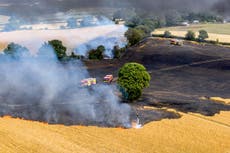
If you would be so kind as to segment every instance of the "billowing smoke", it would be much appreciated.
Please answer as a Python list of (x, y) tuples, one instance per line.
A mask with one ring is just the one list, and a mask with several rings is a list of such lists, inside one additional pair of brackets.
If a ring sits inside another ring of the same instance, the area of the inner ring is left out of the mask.
[[(5, 32), (0, 35), (1, 42), (9, 43), (13, 40), (14, 42), (22, 45), (26, 47), (35, 54), (46, 40), (47, 41), (54, 39), (58, 39), (62, 41), (64, 45), (68, 47), (69, 51), (73, 51), (80, 55), (87, 55), (88, 50), (96, 48), (101, 45), (104, 45), (106, 49), (105, 55), (112, 58), (112, 53), (113, 47), (117, 45), (123, 47), (128, 43), (124, 35), (127, 29), (124, 25), (116, 25), (107, 19), (103, 19), (102, 21), (95, 26), (80, 28), (72, 29), (54, 30), (56, 29), (50, 30), (31, 30), (21, 31)], [(23, 35), (23, 40), (22, 38)]]
[(80, 44), (76, 46), (75, 53), (79, 55), (87, 56), (88, 51), (92, 49), (96, 49), (99, 45), (103, 45), (105, 48), (106, 49), (104, 54), (108, 57), (111, 58), (113, 57), (113, 52), (114, 46), (124, 47), (127, 45), (127, 41), (124, 35), (128, 28), (124, 26), (120, 26), (120, 28), (116, 29), (116, 30), (101, 36), (95, 38), (85, 43)]
[(90, 77), (83, 64), (79, 61), (60, 63), (54, 55), (53, 50), (47, 49), (47, 54), (40, 54), (36, 56), (32, 56), (28, 53), (16, 54), (21, 56), (1, 55), (0, 58), (0, 81), (1, 85), (0, 92), (0, 115), (10, 115), (14, 117), (18, 117), (32, 120), (43, 121), (50, 123), (95, 125), (108, 126), (119, 126), (130, 127), (130, 107), (126, 104), (119, 103), (119, 99), (115, 94), (116, 90), (116, 86), (103, 85), (100, 81), (97, 85), (90, 87), (81, 87), (80, 83), (82, 79)]
[(26, 17), (33, 17), (37, 15), (54, 13), (57, 12), (65, 12), (69, 10), (74, 9), (79, 10), (89, 8), (95, 8), (99, 13), (101, 10), (101, 8), (136, 8), (145, 10), (150, 11), (155, 11), (155, 12), (159, 11), (163, 12), (170, 9), (183, 10), (190, 10), (197, 11), (210, 10), (217, 0), (192, 0), (194, 1), (188, 0), (141, 0), (143, 1), (137, 0), (22, 0), (19, 2), (16, 0), (2, 0), (2, 4), (8, 4), (8, 6), (4, 9), (3, 13), (12, 12), (12, 9), (15, 14), (20, 14)]
[(230, 1), (228, 0), (220, 0), (216, 3), (215, 4), (213, 8), (220, 13), (226, 15), (228, 17), (230, 17)]

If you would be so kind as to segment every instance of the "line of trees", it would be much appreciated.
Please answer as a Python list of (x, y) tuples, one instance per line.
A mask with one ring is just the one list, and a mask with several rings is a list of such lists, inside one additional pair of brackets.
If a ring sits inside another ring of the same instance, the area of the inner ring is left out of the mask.
[[(42, 45), (37, 54), (37, 56), (47, 58), (56, 58), (61, 61), (70, 60), (72, 59), (77, 58), (76, 55), (70, 54), (72, 55), (67, 55), (67, 49), (62, 43), (62, 41), (58, 40), (52, 40), (47, 42), (46, 42)], [(2, 55), (7, 55), (12, 58), (15, 59), (19, 59), (23, 57), (27, 57), (31, 56), (30, 52), (27, 48), (15, 43), (10, 43), (3, 51), (4, 54)]]
[(209, 38), (208, 32), (205, 30), (199, 30), (199, 34), (197, 38), (196, 39), (196, 35), (195, 32), (194, 32), (190, 30), (186, 33), (185, 38), (187, 40), (196, 41), (196, 40), (201, 42), (205, 41), (205, 39)]
[[(208, 32), (205, 30), (199, 30), (199, 32), (197, 33), (199, 33), (197, 37), (196, 34), (194, 31), (190, 30), (189, 29), (185, 35), (184, 39), (193, 41), (197, 41), (202, 42), (207, 41), (205, 40), (209, 38)], [(172, 33), (170, 31), (166, 30), (163, 35), (157, 35), (153, 34), (152, 36), (157, 36), (167, 38), (177, 38), (177, 36), (172, 35)], [(183, 39), (183, 37), (179, 37), (182, 39)]]
[[(223, 22), (224, 18), (220, 15), (213, 12), (199, 12), (183, 11), (173, 10), (163, 11), (165, 12), (159, 14), (155, 12), (147, 12), (143, 10), (129, 9), (120, 9), (113, 14), (113, 19), (115, 22), (115, 19), (122, 19), (129, 23), (130, 21), (132, 22), (134, 18), (139, 19), (138, 18), (144, 19), (149, 18), (153, 19), (156, 24), (157, 27), (174, 26), (179, 25), (180, 23), (185, 21), (192, 22), (195, 20), (199, 20), (201, 22)], [(136, 23), (138, 23), (138, 19), (137, 21), (136, 19), (137, 22), (133, 22)]]
[[(61, 61), (65, 61), (77, 59), (84, 59), (85, 57), (80, 55), (76, 55), (73, 51), (70, 55), (67, 55), (67, 47), (64, 46), (61, 40), (52, 40), (47, 42), (46, 42), (42, 45), (37, 54), (37, 56), (47, 58), (56, 58)], [(28, 49), (27, 48), (15, 43), (10, 43), (3, 51), (3, 53), (10, 56), (15, 59), (20, 59), (18, 58), (22, 57), (30, 56), (30, 53)], [(93, 49), (89, 50), (88, 55), (88, 59), (98, 60), (102, 60), (104, 57), (105, 48), (102, 44), (95, 49)], [(120, 58), (123, 53), (125, 52), (126, 48), (126, 47), (121, 48), (117, 45), (115, 45), (113, 51), (112, 50), (113, 56), (113, 58)]]

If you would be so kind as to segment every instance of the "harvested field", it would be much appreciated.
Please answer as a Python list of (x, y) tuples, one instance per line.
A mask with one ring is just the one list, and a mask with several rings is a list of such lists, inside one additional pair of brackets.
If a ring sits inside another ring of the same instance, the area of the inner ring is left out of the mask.
[(215, 24), (208, 23), (206, 24), (195, 24), (188, 26), (178, 26), (174, 27), (162, 28), (161, 30), (180, 31), (186, 31), (191, 30), (195, 32), (199, 32), (197, 31), (204, 29), (202, 30), (206, 30), (209, 33), (222, 34), (226, 35), (230, 35), (230, 25), (229, 23), (223, 24), (219, 23)]
[(211, 40), (216, 41), (218, 38), (219, 42), (230, 42), (230, 24), (199, 24), (197, 25), (185, 26), (171, 27), (167, 28), (157, 29), (152, 33), (157, 34), (162, 34), (167, 30), (171, 32), (173, 34), (171, 35), (177, 36), (184, 37), (189, 29), (195, 32), (197, 37), (199, 34), (199, 30), (205, 30), (208, 32), (209, 36), (208, 40)]

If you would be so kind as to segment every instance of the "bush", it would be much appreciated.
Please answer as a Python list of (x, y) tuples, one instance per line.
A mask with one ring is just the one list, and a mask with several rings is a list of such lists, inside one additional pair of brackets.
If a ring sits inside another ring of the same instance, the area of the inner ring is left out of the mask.
[(165, 31), (164, 34), (165, 39), (166, 38), (170, 38), (172, 35), (170, 31)]
[(120, 91), (122, 92), (123, 97), (127, 100), (132, 101), (137, 99), (142, 95), (142, 91), (144, 88), (149, 86), (149, 83), (151, 78), (149, 74), (146, 70), (146, 69), (143, 65), (136, 63), (127, 63), (119, 70), (118, 77), (118, 83), (120, 87)]
[(198, 39), (199, 41), (203, 41), (208, 38), (209, 38), (207, 31), (203, 30), (200, 30), (199, 33)]
[(93, 50), (89, 51), (89, 54), (88, 58), (91, 59), (97, 59), (102, 60), (103, 58), (103, 54), (105, 50), (105, 47), (101, 45), (102, 46), (98, 46), (97, 49), (91, 49)]
[(119, 59), (121, 57), (121, 53), (125, 52), (125, 47), (121, 48), (118, 46), (114, 46), (113, 53), (113, 58)]
[(185, 39), (194, 41), (196, 38), (195, 37), (195, 33), (193, 31), (189, 30), (186, 35), (185, 38)]
[(131, 46), (136, 44), (144, 38), (144, 34), (143, 31), (133, 28), (129, 28), (129, 29), (125, 34), (126, 37), (129, 42), (129, 43)]

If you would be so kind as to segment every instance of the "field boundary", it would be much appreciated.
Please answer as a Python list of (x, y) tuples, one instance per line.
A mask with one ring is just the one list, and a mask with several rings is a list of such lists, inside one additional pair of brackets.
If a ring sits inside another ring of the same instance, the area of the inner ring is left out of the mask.
[(154, 72), (158, 72), (169, 71), (183, 68), (192, 66), (196, 66), (210, 63), (222, 61), (230, 60), (230, 58), (219, 58), (221, 59), (207, 60), (203, 61), (195, 62), (189, 64), (185, 64), (171, 67), (164, 68), (156, 70), (148, 71), (150, 74)]

